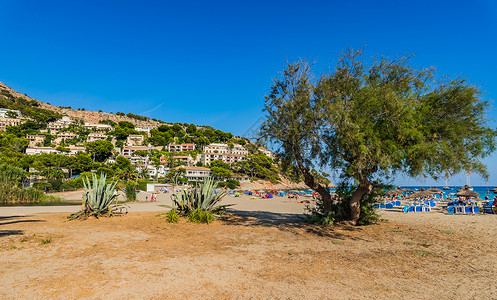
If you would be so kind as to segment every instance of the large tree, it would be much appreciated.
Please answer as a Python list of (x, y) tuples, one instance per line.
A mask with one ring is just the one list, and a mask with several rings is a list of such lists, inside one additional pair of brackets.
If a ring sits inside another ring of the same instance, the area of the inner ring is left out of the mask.
[(468, 170), (487, 177), (486, 168), (480, 159), (491, 153), (495, 147), (496, 131), (488, 126), (485, 113), (489, 105), (478, 88), (467, 83), (465, 79), (437, 76), (433, 68), (418, 70), (408, 65), (408, 58), (393, 59), (378, 57), (370, 61), (361, 60), (361, 52), (349, 50), (343, 53), (336, 67), (328, 73), (314, 77), (309, 64), (305, 61), (289, 64), (280, 76), (274, 79), (265, 103), (266, 118), (260, 129), (260, 137), (274, 143), (284, 161), (293, 166), (303, 175), (306, 185), (320, 193), (325, 207), (331, 208), (331, 199), (328, 192), (311, 171), (313, 167), (318, 166), (339, 171), (343, 177), (354, 178), (357, 187), (350, 200), (350, 220), (354, 225), (359, 218), (361, 198), (373, 189), (372, 181), (401, 173), (414, 177), (437, 177), (447, 173), (453, 174)]
[(109, 141), (105, 140), (100, 140), (96, 141), (87, 143), (86, 147), (86, 151), (92, 156), (95, 161), (100, 162), (105, 162), (112, 154), (112, 152), (114, 148), (113, 144)]

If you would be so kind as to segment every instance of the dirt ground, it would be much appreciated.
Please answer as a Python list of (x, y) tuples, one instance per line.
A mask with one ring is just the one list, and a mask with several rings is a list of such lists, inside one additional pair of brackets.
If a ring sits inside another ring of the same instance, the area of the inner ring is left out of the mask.
[(301, 223), (296, 214), (245, 211), (209, 225), (188, 223), (170, 224), (156, 212), (135, 212), (122, 217), (91, 219), (84, 221), (66, 221), (67, 213), (44, 213), (25, 216), (0, 216), (0, 299), (70, 299), (79, 298), (104, 299), (366, 299), (497, 299), (497, 251), (495, 246), (497, 225), (497, 215), (451, 216), (438, 213), (406, 214), (388, 211), (383, 214), (384, 221), (377, 225), (362, 227), (324, 227)]

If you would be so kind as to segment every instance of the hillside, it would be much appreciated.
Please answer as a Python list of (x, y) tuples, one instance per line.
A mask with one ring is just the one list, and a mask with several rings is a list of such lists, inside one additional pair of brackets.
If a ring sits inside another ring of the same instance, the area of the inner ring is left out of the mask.
[[(19, 105), (24, 105), (33, 106), (53, 112), (59, 115), (66, 115), (77, 120), (81, 120), (90, 123), (97, 123), (102, 120), (110, 120), (117, 123), (121, 121), (127, 121), (132, 123), (139, 127), (156, 127), (162, 124), (161, 122), (150, 120), (145, 121), (115, 114), (93, 111), (85, 111), (69, 108), (59, 107), (34, 99), (11, 88), (0, 81), (0, 100), (15, 102)], [(27, 101), (19, 101), (19, 99), (24, 99)], [(14, 96), (10, 98), (9, 94)]]

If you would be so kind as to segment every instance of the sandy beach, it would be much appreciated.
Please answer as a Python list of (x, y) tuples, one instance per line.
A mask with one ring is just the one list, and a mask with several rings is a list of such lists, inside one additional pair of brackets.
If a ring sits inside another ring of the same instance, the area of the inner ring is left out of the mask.
[(131, 203), (127, 216), (79, 221), (66, 221), (67, 214), (79, 210), (79, 206), (0, 207), (0, 299), (63, 299), (74, 298), (109, 299), (372, 299), (497, 299), (494, 276), (497, 265), (497, 251), (495, 247), (497, 220), (496, 215), (447, 215), (439, 212), (406, 214), (392, 211), (382, 211), (383, 221), (377, 225), (362, 227), (323, 227), (302, 223), (299, 218), (304, 212), (304, 205), (283, 197), (271, 199), (252, 199), (248, 196), (224, 198), (222, 202), (236, 204), (225, 218), (208, 225), (187, 223), (169, 224), (158, 214), (168, 209), (157, 205), (170, 205), (169, 195), (163, 195), (155, 202)]

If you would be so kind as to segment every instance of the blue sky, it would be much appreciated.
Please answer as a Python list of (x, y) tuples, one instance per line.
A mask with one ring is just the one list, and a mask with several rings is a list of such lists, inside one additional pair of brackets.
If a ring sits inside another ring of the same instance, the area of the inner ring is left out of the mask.
[[(51, 104), (111, 112), (131, 112), (170, 122), (185, 122), (211, 126), (240, 135), (246, 134), (262, 115), (263, 98), (271, 83), (288, 61), (304, 57), (317, 61), (318, 71), (325, 71), (335, 64), (339, 53), (347, 47), (364, 48), (367, 55), (387, 55), (416, 54), (411, 63), (418, 67), (435, 66), (441, 74), (462, 75), (484, 90), (489, 101), (497, 98), (497, 3), (493, 1), (213, 1), (42, 1), (0, 0), (2, 6), (0, 61), (0, 81), (19, 91)], [(487, 161), (491, 175), (488, 185), (497, 185), (497, 154)], [(417, 180), (398, 177), (395, 184), (434, 184), (431, 180)], [(450, 183), (465, 184), (465, 176), (455, 176)], [(487, 183), (473, 175), (470, 182), (475, 185)], [(488, 118), (496, 120), (497, 111), (493, 106)]]

